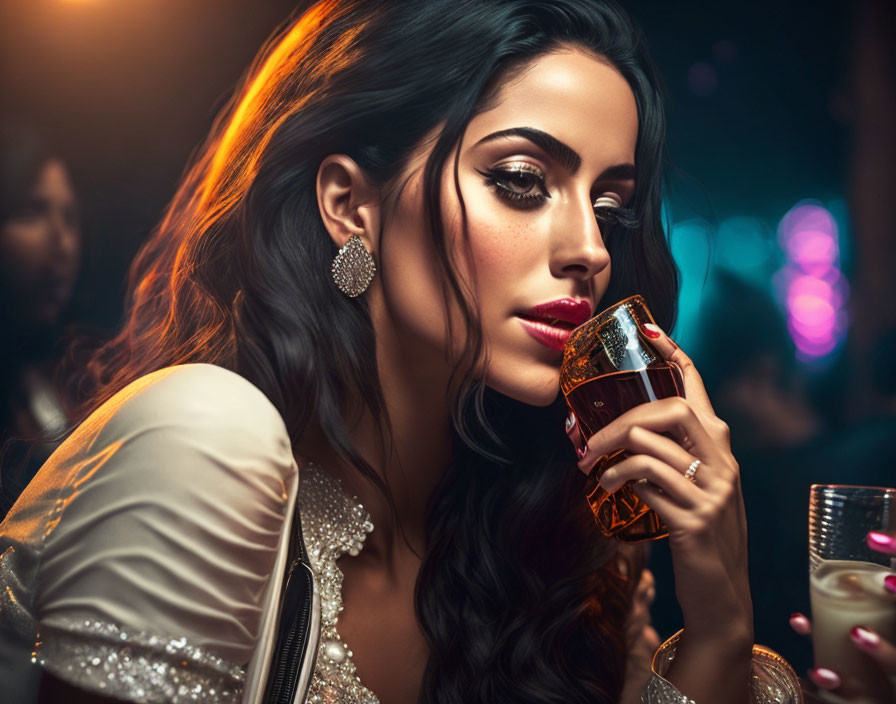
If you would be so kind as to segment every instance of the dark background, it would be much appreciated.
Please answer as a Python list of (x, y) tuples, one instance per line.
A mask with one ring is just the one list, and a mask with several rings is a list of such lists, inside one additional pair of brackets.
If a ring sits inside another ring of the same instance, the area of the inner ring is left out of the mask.
[[(0, 73), (3, 115), (23, 116), (44, 126), (69, 159), (82, 200), (88, 247), (76, 316), (110, 329), (119, 318), (123, 271), (172, 194), (184, 164), (266, 37), (286, 18), (295, 4), (278, 0), (126, 0), (3, 0), (0, 16)], [(749, 214), (776, 220), (800, 198), (828, 198), (843, 195), (846, 131), (838, 122), (836, 96), (843, 75), (851, 15), (849, 4), (829, 2), (755, 2), (745, 5), (653, 2), (624, 3), (643, 26), (667, 86), (670, 158), (679, 182), (675, 216)], [(696, 94), (689, 85), (689, 74), (696, 63), (716, 71), (717, 85), (706, 94)]]
[[(856, 209), (864, 207), (857, 191), (873, 204), (893, 201), (893, 180), (886, 164), (868, 167), (857, 142), (882, 141), (871, 153), (892, 154), (892, 129), (868, 133), (864, 96), (872, 95), (871, 113), (893, 95), (873, 86), (860, 92), (867, 52), (881, 49), (893, 25), (861, 14), (868, 10), (893, 18), (885, 3), (801, 2), (702, 3), (641, 0), (623, 3), (643, 28), (668, 90), (670, 185), (667, 206), (675, 252), (685, 277), (682, 310), (694, 310), (727, 245), (722, 224), (732, 217), (747, 218), (770, 254), (750, 280), (774, 299), (772, 275), (783, 259), (774, 233), (784, 213), (806, 198), (827, 206), (837, 219), (843, 268), (850, 277), (858, 308), (875, 313), (850, 331), (857, 343), (842, 339), (833, 353), (819, 360), (797, 360), (787, 373), (806, 381), (809, 399), (828, 424), (828, 439), (849, 436), (845, 446), (865, 448), (884, 482), (889, 476), (877, 453), (888, 433), (886, 405), (869, 401), (868, 379), (862, 376), (879, 330), (894, 321), (892, 292), (863, 270), (859, 253), (886, 269), (893, 260), (893, 230), (877, 210), (870, 227), (856, 231)], [(159, 218), (187, 160), (266, 37), (288, 17), (294, 3), (271, 0), (0, 0), (0, 117), (27, 120), (46, 132), (68, 161), (83, 205), (84, 265), (69, 318), (108, 333), (119, 323), (128, 263)], [(800, 669), (808, 664), (807, 648), (785, 630), (789, 611), (808, 608), (806, 585), (783, 571), (805, 578), (805, 491), (810, 480), (868, 481), (849, 461), (856, 453), (814, 442), (787, 453), (764, 453), (733, 425), (733, 440), (743, 452), (742, 468), (751, 521), (751, 556), (757, 617), (757, 639), (783, 651)], [(680, 625), (667, 555), (659, 542), (653, 557), (659, 585), (654, 621), (664, 637)], [(884, 417), (885, 426), (870, 444), (849, 434), (856, 424)], [(699, 355), (697, 337), (684, 314), (675, 334), (688, 350)], [(698, 223), (707, 246), (694, 248), (675, 235)], [(772, 505), (784, 515), (775, 523)], [(761, 335), (763, 322), (749, 332)]]

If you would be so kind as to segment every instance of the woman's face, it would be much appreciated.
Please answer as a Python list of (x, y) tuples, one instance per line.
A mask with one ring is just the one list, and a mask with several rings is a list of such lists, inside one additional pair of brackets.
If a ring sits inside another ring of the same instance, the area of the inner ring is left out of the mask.
[(0, 224), (0, 287), (15, 308), (16, 317), (30, 327), (41, 328), (53, 325), (69, 301), (80, 262), (80, 237), (77, 219), (77, 201), (64, 165), (59, 160), (50, 160), (41, 169), (25, 200), (9, 219)]
[[(441, 191), (445, 227), (460, 279), (470, 287), (480, 311), (488, 361), (487, 384), (505, 395), (533, 405), (548, 405), (557, 397), (562, 344), (568, 330), (592, 315), (610, 280), (610, 259), (601, 234), (600, 208), (626, 206), (634, 191), (634, 160), (638, 126), (636, 102), (628, 84), (615, 68), (585, 52), (571, 48), (541, 56), (501, 88), (493, 107), (472, 119), (462, 140), (456, 165), (458, 186), (464, 200), (469, 241), (464, 243), (460, 205), (454, 185), (454, 159), (447, 161)], [(379, 248), (383, 309), (371, 308), (380, 335), (386, 317), (403, 349), (416, 360), (427, 359), (448, 369), (464, 345), (463, 323), (455, 306), (449, 312), (456, 324), (453, 343), (449, 343), (443, 292), (446, 286), (427, 238), (422, 206), (422, 168), (433, 143), (425, 140), (404, 176), (409, 179), (386, 220)]]

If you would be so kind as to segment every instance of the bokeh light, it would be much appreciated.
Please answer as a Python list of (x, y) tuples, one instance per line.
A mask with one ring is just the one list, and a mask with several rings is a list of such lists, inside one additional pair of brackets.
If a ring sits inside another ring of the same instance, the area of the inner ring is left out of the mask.
[(737, 273), (741, 277), (762, 286), (766, 286), (769, 271), (777, 267), (780, 255), (775, 245), (771, 229), (761, 218), (745, 216), (731, 216), (719, 223), (716, 239), (715, 263)]
[(672, 253), (680, 272), (680, 284), (677, 315), (674, 333), (678, 344), (687, 349), (693, 346), (697, 340), (700, 311), (706, 282), (711, 266), (712, 253), (713, 229), (710, 223), (703, 219), (695, 218), (677, 222), (672, 225), (670, 241)]
[(737, 56), (737, 47), (731, 40), (720, 40), (715, 42), (712, 48), (713, 57), (716, 62), (720, 64), (726, 64), (735, 60)]
[(846, 306), (848, 297), (848, 286), (840, 268), (839, 232), (835, 216), (820, 203), (813, 201), (802, 201), (789, 210), (781, 220), (778, 229), (778, 241), (787, 259), (786, 263), (773, 279), (773, 285), (787, 312), (787, 326), (796, 346), (798, 355), (804, 362), (821, 362), (839, 348), (845, 336), (847, 324)]
[(708, 63), (704, 62), (695, 62), (691, 67), (688, 73), (688, 86), (693, 93), (699, 96), (707, 96), (712, 94), (716, 89), (718, 81), (718, 76), (715, 67)]

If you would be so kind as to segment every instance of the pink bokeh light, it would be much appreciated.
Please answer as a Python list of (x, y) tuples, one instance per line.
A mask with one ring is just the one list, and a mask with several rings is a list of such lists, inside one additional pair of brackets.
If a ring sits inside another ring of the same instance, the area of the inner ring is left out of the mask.
[(773, 286), (787, 308), (787, 328), (797, 348), (799, 358), (808, 361), (824, 357), (836, 349), (845, 335), (846, 325), (845, 307), (848, 296), (848, 285), (839, 267), (839, 253), (838, 230), (835, 219), (829, 211), (818, 203), (807, 201), (796, 205), (782, 218), (778, 228), (779, 243), (787, 257), (787, 264), (773, 277)]
[(807, 231), (817, 231), (827, 235), (836, 241), (838, 234), (838, 229), (833, 215), (822, 205), (813, 201), (804, 201), (793, 207), (781, 220), (778, 230), (780, 243), (786, 250), (788, 241), (794, 234)]
[(791, 261), (807, 273), (818, 273), (836, 266), (839, 259), (839, 253), (837, 243), (830, 234), (817, 230), (805, 230), (793, 234), (787, 243), (787, 253)]

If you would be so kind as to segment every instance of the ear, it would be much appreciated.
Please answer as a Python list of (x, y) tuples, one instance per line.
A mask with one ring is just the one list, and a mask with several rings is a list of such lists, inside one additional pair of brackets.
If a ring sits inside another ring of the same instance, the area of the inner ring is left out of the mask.
[(332, 154), (323, 159), (317, 173), (316, 190), (319, 209), (324, 225), (337, 246), (341, 249), (352, 235), (358, 235), (368, 250), (375, 255), (379, 244), (378, 240), (381, 223), (381, 197), (378, 189), (369, 182), (362, 170), (354, 160), (343, 154)]

